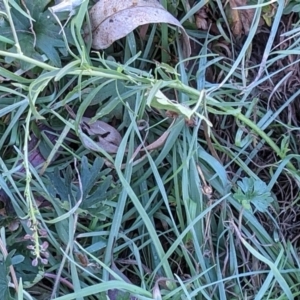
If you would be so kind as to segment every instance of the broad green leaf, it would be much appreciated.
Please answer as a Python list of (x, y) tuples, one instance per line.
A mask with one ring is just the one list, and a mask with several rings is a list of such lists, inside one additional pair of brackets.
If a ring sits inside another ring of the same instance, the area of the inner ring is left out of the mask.
[(259, 180), (258, 182), (258, 180), (254, 182), (254, 192), (253, 190), (254, 196), (251, 202), (260, 212), (265, 212), (268, 208), (268, 207), (273, 201), (273, 197), (272, 199), (271, 194), (267, 187), (266, 183), (262, 181)]
[(80, 172), (83, 190), (83, 200), (88, 195), (89, 191), (93, 188), (95, 183), (99, 177), (99, 175), (100, 171), (104, 164), (104, 160), (99, 157), (96, 158), (92, 167), (90, 168), (89, 169), (87, 157), (83, 157), (81, 163), (81, 170)]
[(273, 201), (271, 194), (265, 182), (259, 180), (255, 180), (252, 178), (243, 178), (242, 181), (238, 181), (237, 183), (239, 187), (235, 194), (234, 192), (233, 197), (242, 204), (245, 209), (252, 211), (250, 203), (252, 203), (258, 211), (262, 212), (266, 212), (269, 206)]
[[(26, 16), (26, 14), (22, 14), (14, 8), (11, 8), (11, 12), (18, 39), (22, 53), (29, 57), (42, 61), (42, 55), (45, 54), (53, 66), (61, 66), (60, 53), (61, 53), (60, 49), (65, 49), (65, 44), (62, 37), (59, 33), (61, 29), (50, 12), (47, 8), (48, 0), (37, 0), (33, 1), (29, 0), (24, 0), (27, 8), (33, 20), (32, 23), (33, 27), (32, 31), (30, 21)], [(12, 30), (7, 22), (3, 22), (0, 26), (0, 30), (3, 37), (13, 40)], [(20, 62), (22, 69), (26, 69), (30, 67), (30, 65), (22, 60)], [(10, 48), (10, 52), (16, 52), (16, 48), (14, 46)], [(70, 37), (68, 28), (65, 28), (66, 35)], [(17, 4), (21, 7), (23, 7), (19, 0), (16, 0)]]
[[(99, 157), (96, 158), (93, 165), (89, 169), (87, 158), (83, 156), (80, 174), (82, 182), (83, 192), (83, 200), (80, 206), (80, 208), (84, 213), (88, 213), (99, 218), (103, 221), (111, 212), (111, 207), (106, 205), (105, 201), (113, 199), (116, 195), (120, 188), (115, 188), (111, 189), (112, 181), (112, 176), (106, 176), (107, 170), (100, 172), (104, 164), (104, 160)], [(80, 191), (78, 188), (77, 197), (78, 199), (80, 196)]]
[(55, 169), (53, 173), (47, 173), (47, 175), (51, 182), (51, 184), (54, 189), (49, 190), (49, 192), (54, 191), (55, 193), (54, 197), (56, 197), (56, 195), (58, 195), (61, 201), (68, 201), (68, 200), (72, 194), (70, 188), (71, 183), (70, 176), (69, 177), (66, 171), (65, 176), (63, 179), (60, 175), (60, 173), (58, 169)]
[(56, 207), (57, 211), (61, 209), (68, 211), (74, 207), (81, 197), (82, 201), (77, 212), (87, 214), (98, 217), (99, 219), (104, 220), (112, 214), (111, 206), (106, 204), (105, 201), (111, 200), (116, 196), (120, 189), (119, 187), (111, 188), (112, 184), (112, 177), (106, 175), (111, 171), (107, 169), (101, 172), (104, 162), (103, 158), (97, 157), (91, 167), (89, 166), (87, 158), (83, 157), (81, 161), (80, 176), (82, 187), (82, 192), (80, 189), (78, 184), (74, 184), (74, 176), (79, 177), (69, 168), (61, 174), (57, 169), (52, 173), (47, 174), (48, 177), (51, 183), (48, 188), (49, 193), (55, 198), (59, 197), (61, 201), (59, 207)]
[[(21, 255), (17, 255), (16, 257), (23, 257), (24, 258), (22, 261), (18, 258), (18, 263), (14, 263), (14, 268), (16, 272), (16, 274), (18, 278), (22, 277), (23, 283), (28, 286), (29, 282), (32, 284), (42, 279), (42, 278), (38, 276), (39, 272), (39, 267), (36, 267), (32, 266), (32, 259), (30, 256), (29, 251), (28, 249), (25, 256)], [(14, 258), (13, 256), (12, 262), (14, 262)], [(20, 251), (24, 251), (23, 248), (22, 250), (18, 250)]]

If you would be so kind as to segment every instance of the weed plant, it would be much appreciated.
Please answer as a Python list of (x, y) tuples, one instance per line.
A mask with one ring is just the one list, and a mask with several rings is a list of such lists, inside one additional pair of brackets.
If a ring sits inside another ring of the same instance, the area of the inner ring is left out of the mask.
[[(296, 78), (299, 59), (299, 17), (295, 7), (285, 10), (284, 1), (254, 1), (254, 14), (249, 31), (242, 42), (233, 37), (224, 1), (161, 1), (186, 27), (194, 48), (192, 57), (184, 58), (177, 33), (165, 24), (151, 25), (143, 42), (135, 31), (104, 51), (93, 51), (81, 36), (84, 23), (89, 21), (87, 10), (93, 4), (84, 0), (63, 31), (47, 8), (48, 0), (23, 1), (3, 0), (0, 4), (0, 183), (1, 217), (0, 246), (1, 252), (0, 299), (108, 299), (154, 299), (295, 299), (299, 296), (300, 264), (298, 251), (299, 221), (297, 213), (299, 204), (299, 88), (292, 93), (288, 93), (289, 79)], [(116, 154), (107, 153), (80, 130), (81, 117), (88, 114), (95, 120), (100, 119), (113, 125), (122, 135), (122, 141)], [(161, 147), (145, 153), (143, 159), (137, 161), (132, 158), (137, 147), (143, 142), (145, 134), (138, 125), (140, 120), (147, 121), (147, 141), (152, 142), (163, 136), (172, 122), (169, 112), (173, 104), (154, 105), (159, 91), (180, 105), (167, 138)], [(206, 31), (194, 28), (194, 14), (205, 7), (211, 24)], [(266, 9), (274, 8), (264, 43), (258, 37), (261, 28), (260, 21)], [(188, 121), (184, 110), (189, 107), (194, 115)], [(67, 105), (75, 112), (75, 120), (68, 114)], [(68, 16), (62, 13), (59, 17), (63, 23)], [(87, 147), (84, 141), (89, 141), (95, 148)], [(219, 34), (214, 34), (213, 27), (219, 29)]]

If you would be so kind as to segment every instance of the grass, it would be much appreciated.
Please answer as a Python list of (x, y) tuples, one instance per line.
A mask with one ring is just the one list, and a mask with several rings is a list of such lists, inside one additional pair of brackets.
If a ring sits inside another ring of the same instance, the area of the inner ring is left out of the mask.
[[(243, 42), (234, 36), (225, 1), (160, 1), (182, 22), (195, 46), (191, 58), (185, 58), (176, 32), (165, 25), (154, 25), (148, 29), (147, 40), (141, 41), (137, 33), (132, 33), (104, 51), (93, 52), (82, 39), (81, 30), (88, 19), (87, 10), (93, 3), (85, 0), (48, 53), (40, 50), (50, 37), (41, 38), (45, 25), (35, 16), (36, 49), (32, 51), (22, 33), (22, 25), (16, 21), (20, 10), (29, 24), (28, 13), (36, 14), (27, 0), (27, 10), (20, 1), (3, 0), (0, 4), (1, 17), (0, 50), (0, 185), (1, 215), (0, 248), (2, 254), (0, 292), (2, 299), (108, 299), (172, 299), (296, 299), (299, 293), (300, 265), (298, 250), (299, 148), (299, 129), (297, 65), (299, 59), (298, 12), (287, 11), (282, 0), (276, 4), (264, 1), (255, 1), (253, 20)], [(83, 129), (81, 120), (84, 115), (107, 122), (121, 133), (122, 141), (116, 153), (108, 153)], [(208, 22), (218, 29), (199, 30), (195, 28), (195, 13), (205, 8)], [(275, 6), (271, 27), (259, 24), (265, 11)], [(164, 141), (154, 150), (136, 152), (137, 147), (145, 142), (157, 144), (162, 136)], [(49, 22), (47, 34), (61, 30), (53, 17)], [(52, 18), (45, 5), (38, 1), (36, 5)], [(177, 103), (159, 101), (161, 94)], [(69, 115), (66, 104), (76, 113), (75, 119)], [(62, 14), (61, 21), (68, 17)]]

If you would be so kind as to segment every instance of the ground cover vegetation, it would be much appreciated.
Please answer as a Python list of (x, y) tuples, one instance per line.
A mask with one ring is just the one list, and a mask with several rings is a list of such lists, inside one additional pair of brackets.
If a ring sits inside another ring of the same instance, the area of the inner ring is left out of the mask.
[[(0, 168), (0, 299), (7, 299), (251, 299), (298, 299), (300, 291), (299, 226), (299, 167), (300, 79), (299, 1), (227, 0), (100, 1), (103, 7), (95, 9), (95, 1), (0, 0)], [(104, 11), (109, 17), (100, 16)]]

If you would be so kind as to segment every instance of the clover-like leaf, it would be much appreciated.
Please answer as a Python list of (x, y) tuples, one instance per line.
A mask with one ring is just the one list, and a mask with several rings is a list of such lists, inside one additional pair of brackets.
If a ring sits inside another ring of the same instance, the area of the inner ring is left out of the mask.
[(263, 212), (267, 211), (268, 207), (273, 201), (271, 194), (265, 182), (259, 180), (255, 180), (251, 178), (243, 178), (242, 181), (237, 182), (238, 186), (238, 190), (234, 193), (233, 197), (242, 204), (245, 209), (252, 211), (251, 204), (255, 207), (258, 211)]

